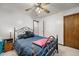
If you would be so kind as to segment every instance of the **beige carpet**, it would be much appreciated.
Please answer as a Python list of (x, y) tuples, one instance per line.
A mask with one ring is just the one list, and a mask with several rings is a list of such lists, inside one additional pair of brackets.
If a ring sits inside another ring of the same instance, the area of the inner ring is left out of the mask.
[(77, 49), (72, 48), (65, 46), (59, 45), (59, 53), (54, 55), (57, 56), (79, 56), (79, 50)]
[(13, 50), (3, 53), (1, 53), (0, 56), (17, 56), (17, 54), (15, 50)]
[[(57, 54), (56, 52), (55, 56), (79, 56), (79, 50), (72, 48), (64, 46), (59, 45), (59, 53)], [(0, 56), (17, 56), (17, 54), (15, 50), (11, 50), (13, 51), (9, 51), (5, 53), (0, 54)]]

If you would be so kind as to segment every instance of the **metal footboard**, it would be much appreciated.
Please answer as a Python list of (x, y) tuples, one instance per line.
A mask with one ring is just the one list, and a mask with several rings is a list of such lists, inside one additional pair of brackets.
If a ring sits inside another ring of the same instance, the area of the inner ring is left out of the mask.
[[(48, 42), (51, 37), (52, 37), (57, 41), (53, 42), (53, 41), (49, 43), (53, 43), (52, 42), (55, 44), (52, 44), (52, 48), (49, 48), (47, 53), (45, 54), (44, 55), (44, 50), (42, 50), (42, 52), (41, 56), (49, 56), (53, 55), (57, 52), (58, 54), (58, 35), (55, 39), (53, 36), (48, 37), (48, 41), (47, 39)], [(35, 53), (35, 49), (33, 45), (32, 46), (32, 52), (33, 54), (31, 55), (35, 56), (36, 54)], [(46, 42), (45, 46), (41, 49), (44, 49), (48, 46), (50, 45)]]

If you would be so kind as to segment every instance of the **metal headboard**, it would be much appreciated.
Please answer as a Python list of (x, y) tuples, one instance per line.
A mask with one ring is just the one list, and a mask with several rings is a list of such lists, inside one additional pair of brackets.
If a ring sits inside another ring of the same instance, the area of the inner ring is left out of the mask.
[(25, 31), (29, 31), (33, 32), (33, 29), (30, 28), (26, 26), (24, 27), (23, 27), (19, 29), (16, 29), (14, 26), (14, 41), (16, 37), (16, 33), (17, 35), (25, 33)]

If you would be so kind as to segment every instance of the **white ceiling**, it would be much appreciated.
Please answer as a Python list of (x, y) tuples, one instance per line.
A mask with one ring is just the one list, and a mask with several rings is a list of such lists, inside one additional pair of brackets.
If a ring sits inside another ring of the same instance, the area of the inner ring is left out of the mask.
[(47, 16), (53, 14), (63, 11), (67, 10), (72, 8), (79, 7), (79, 3), (52, 3), (48, 4), (48, 10), (50, 10), (50, 13), (49, 14), (44, 12), (43, 12), (39, 14), (38, 14), (33, 10), (32, 10), (28, 12), (27, 12), (24, 10), (32, 6), (34, 4), (30, 3), (23, 3), (25, 4), (21, 3), (0, 3), (0, 11), (9, 12), (9, 13), (12, 12), (10, 13), (14, 12), (18, 12), (22, 13), (31, 14), (29, 15), (33, 18), (38, 18)]

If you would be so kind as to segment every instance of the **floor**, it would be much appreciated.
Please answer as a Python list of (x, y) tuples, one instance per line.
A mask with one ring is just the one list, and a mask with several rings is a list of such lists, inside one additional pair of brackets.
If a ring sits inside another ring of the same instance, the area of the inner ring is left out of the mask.
[[(59, 53), (57, 54), (56, 52), (55, 56), (79, 56), (79, 50), (72, 48), (60, 45), (59, 46)], [(0, 54), (0, 56), (17, 56), (17, 54), (15, 50), (10, 51), (5, 53)]]
[(79, 56), (79, 50), (77, 49), (72, 48), (65, 46), (59, 45), (59, 53), (54, 55), (57, 56)]

